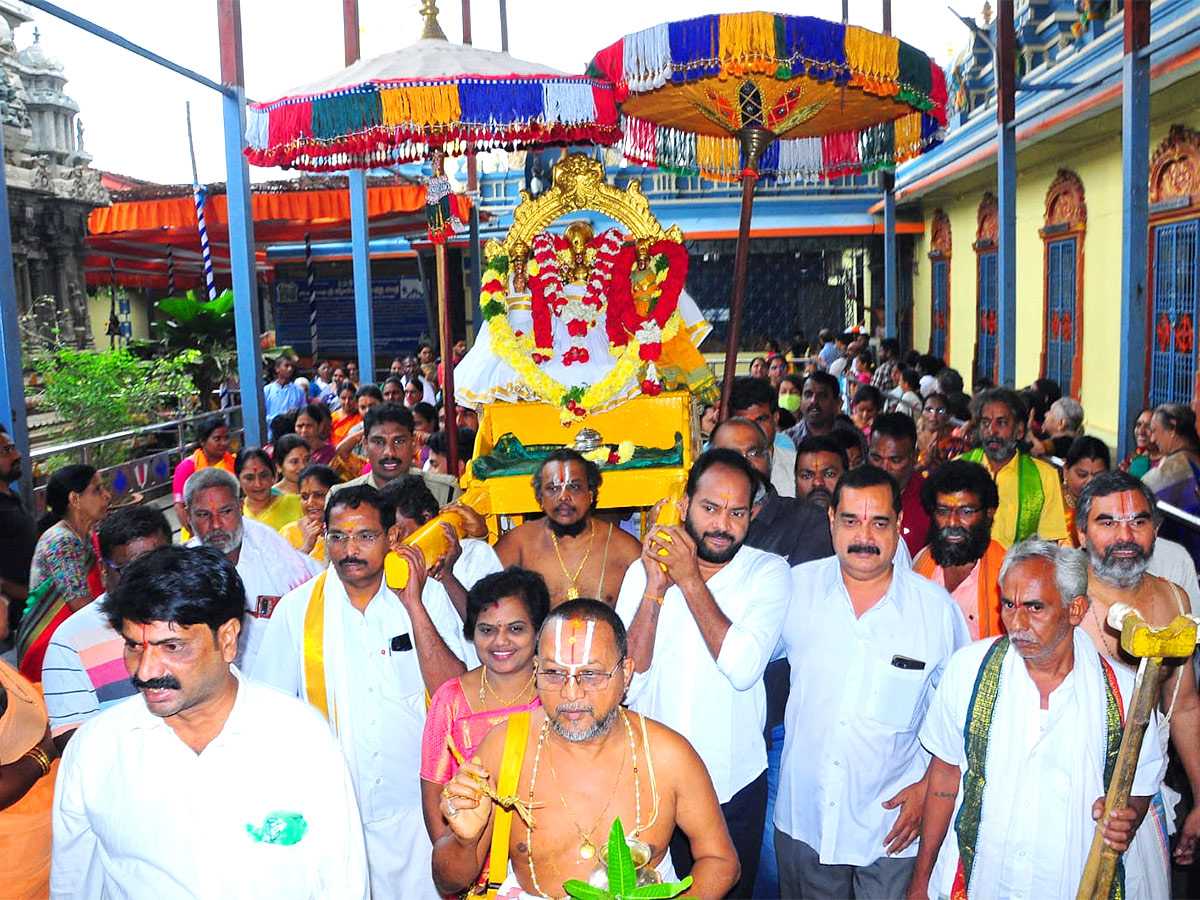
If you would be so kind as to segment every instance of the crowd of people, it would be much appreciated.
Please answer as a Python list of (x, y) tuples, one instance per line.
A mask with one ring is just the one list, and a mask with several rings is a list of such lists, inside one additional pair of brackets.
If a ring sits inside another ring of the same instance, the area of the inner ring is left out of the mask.
[[(0, 667), (0, 896), (113, 896), (564, 897), (568, 880), (603, 884), (609, 829), (620, 818), (642, 880), (690, 880), (689, 897), (1060, 897), (1074, 895), (1097, 822), (1108, 846), (1122, 852), (1118, 897), (1172, 897), (1172, 874), (1195, 864), (1200, 832), (1200, 790), (1200, 703), (1193, 660), (1171, 662), (1141, 748), (1128, 803), (1103, 812), (1136, 671), (1107, 615), (1122, 603), (1157, 628), (1200, 603), (1191, 532), (1170, 535), (1163, 506), (1200, 512), (1200, 446), (1191, 409), (1167, 404), (1138, 418), (1135, 452), (1114, 468), (1106, 443), (1086, 433), (1084, 408), (1044, 379), (1021, 391), (981, 383), (967, 396), (962, 377), (940, 361), (857, 335), (822, 332), (815, 347), (768, 352), (734, 381), (728, 417), (701, 416), (704, 443), (678, 500), (647, 496), (644, 511), (607, 508), (602, 468), (569, 447), (538, 461), (528, 488), (541, 511), (489, 543), (483, 519), (457, 501), (479, 420), (466, 409), (455, 423), (460, 469), (450, 472), (437, 402), (440, 369), (428, 347), (398, 358), (378, 387), (327, 361), (299, 380), (293, 359), (279, 358), (266, 389), (270, 443), (233, 452), (225, 418), (202, 420), (173, 480), (176, 529), (153, 505), (114, 508), (99, 472), (66, 465), (46, 485), (46, 515), (35, 526), (12, 494), (24, 455), (0, 429), (0, 514), (11, 537), (0, 557), (0, 582), (18, 665)], [(404, 540), (451, 507), (469, 535), (446, 527), (447, 552), (432, 565)]]

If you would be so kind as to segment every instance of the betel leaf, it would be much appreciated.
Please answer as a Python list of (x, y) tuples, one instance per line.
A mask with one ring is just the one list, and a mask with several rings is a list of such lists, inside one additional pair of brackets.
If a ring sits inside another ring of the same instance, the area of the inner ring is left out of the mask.
[(578, 879), (570, 879), (563, 882), (563, 887), (569, 896), (578, 900), (609, 900), (612, 896), (609, 892)]
[(609, 892), (619, 896), (627, 896), (636, 888), (637, 874), (619, 817), (614, 820), (610, 833), (608, 845), (608, 864)]
[(672, 883), (660, 883), (643, 885), (624, 896), (629, 900), (668, 900), (677, 896), (687, 890), (694, 883), (690, 874), (681, 881)]

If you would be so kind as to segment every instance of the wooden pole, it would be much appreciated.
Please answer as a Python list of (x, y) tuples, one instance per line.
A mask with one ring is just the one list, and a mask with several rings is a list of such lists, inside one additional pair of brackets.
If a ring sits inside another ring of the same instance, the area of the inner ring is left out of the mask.
[(448, 305), (449, 301), (449, 283), (448, 252), (445, 242), (435, 243), (436, 270), (443, 378), (442, 382), (443, 402), (447, 443), (447, 456), (449, 473), (456, 476), (458, 459), (456, 408), (454, 396), (453, 359), (453, 339)]

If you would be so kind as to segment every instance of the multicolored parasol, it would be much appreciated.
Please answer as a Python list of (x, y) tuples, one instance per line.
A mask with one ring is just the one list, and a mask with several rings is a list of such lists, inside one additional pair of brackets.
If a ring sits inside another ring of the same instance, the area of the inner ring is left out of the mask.
[[(421, 11), (425, 21), (422, 38), (406, 48), (353, 64), (329, 78), (289, 91), (285, 96), (268, 102), (250, 104), (247, 111), (246, 155), (252, 164), (316, 171), (371, 168), (424, 159), (438, 151), (452, 156), (498, 148), (535, 148), (551, 144), (614, 143), (620, 135), (613, 85), (588, 76), (573, 76), (498, 52), (449, 43), (438, 24), (435, 0), (423, 0)], [(455, 422), (451, 332), (446, 301), (448, 282), (444, 227), (430, 228), (437, 254), (440, 328), (444, 378), (443, 391), (447, 425)], [(456, 428), (447, 428), (450, 471), (457, 470)], [(434, 193), (443, 189), (435, 174)]]
[(938, 144), (945, 121), (946, 85), (940, 68), (919, 50), (891, 36), (815, 18), (755, 12), (706, 16), (659, 25), (631, 34), (596, 54), (588, 73), (615, 83), (624, 133), (623, 150), (627, 159), (673, 172), (726, 181), (743, 180), (742, 211), (732, 291), (722, 410), (727, 410), (737, 352), (754, 185), (760, 174), (810, 181), (889, 168)]

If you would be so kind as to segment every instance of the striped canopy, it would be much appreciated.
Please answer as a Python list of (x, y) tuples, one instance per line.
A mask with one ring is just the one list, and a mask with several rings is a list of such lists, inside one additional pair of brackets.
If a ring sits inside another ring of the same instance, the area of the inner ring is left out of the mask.
[(357, 63), (331, 77), (296, 89), (277, 99), (247, 106), (247, 157), (252, 164), (318, 171), (364, 168), (421, 160), (433, 149), (442, 149), (449, 155), (490, 149), (580, 143), (612, 144), (620, 135), (612, 84), (587, 76), (573, 76), (501, 53), (451, 43), (441, 38), (422, 38), (407, 48)]
[(760, 175), (815, 180), (894, 166), (939, 143), (945, 123), (946, 86), (942, 70), (921, 51), (893, 37), (817, 18), (755, 12), (707, 16), (659, 25), (629, 35), (595, 54), (588, 73), (614, 82), (622, 116), (624, 154), (630, 160), (669, 171), (730, 181), (738, 179), (744, 167), (736, 134), (746, 126), (764, 128), (776, 136), (757, 166)]

